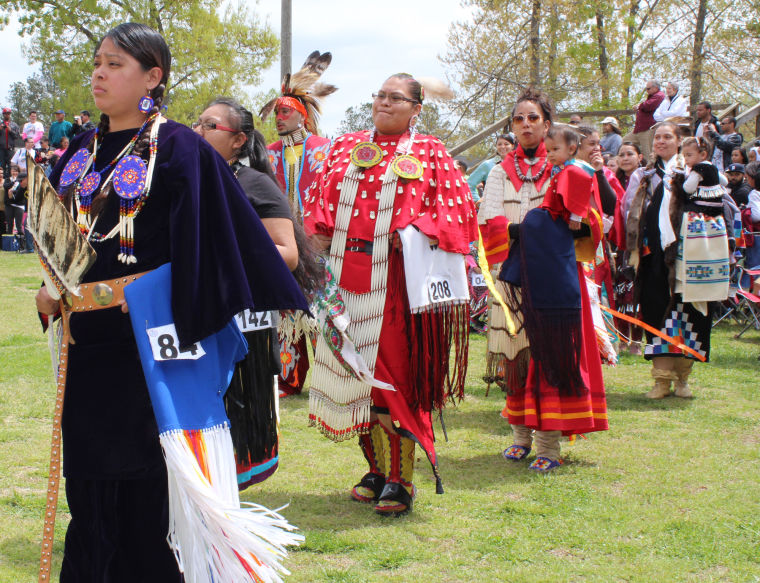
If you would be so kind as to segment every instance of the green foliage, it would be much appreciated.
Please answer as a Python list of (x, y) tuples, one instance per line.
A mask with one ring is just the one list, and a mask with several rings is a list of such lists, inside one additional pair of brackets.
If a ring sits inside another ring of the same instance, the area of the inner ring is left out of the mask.
[(338, 135), (365, 130), (373, 127), (372, 116), (372, 102), (367, 102), (359, 105), (349, 107), (345, 112), (343, 120), (339, 124), (337, 131)]
[(1, 0), (0, 5), (5, 11), (20, 13), (21, 35), (31, 38), (26, 51), (30, 59), (45, 66), (57, 88), (60, 102), (52, 105), (74, 112), (86, 107), (92, 111), (89, 81), (93, 53), (100, 38), (116, 24), (129, 21), (142, 22), (161, 32), (172, 51), (173, 63), (165, 103), (172, 118), (185, 123), (190, 122), (200, 109), (215, 96), (241, 94), (244, 86), (260, 81), (262, 71), (272, 63), (276, 55), (277, 39), (268, 23), (262, 22), (244, 2), (219, 4), (210, 0), (166, 1), (148, 0), (138, 3), (115, 0), (61, 0)]
[(267, 92), (261, 92), (256, 94), (252, 101), (252, 107), (250, 110), (254, 115), (256, 127), (262, 134), (265, 138), (268, 145), (281, 139), (276, 130), (276, 122), (275, 117), (272, 113), (263, 123), (256, 118), (261, 107), (272, 99), (277, 97), (281, 94), (275, 89), (271, 89)]
[(536, 83), (550, 95), (560, 111), (628, 108), (640, 100), (644, 81), (648, 78), (678, 81), (685, 95), (689, 95), (692, 64), (702, 71), (702, 85), (698, 94), (717, 102), (741, 101), (753, 106), (760, 98), (756, 79), (760, 54), (760, 33), (754, 17), (760, 7), (757, 0), (708, 0), (704, 47), (699, 56), (694, 52), (695, 20), (700, 0), (594, 0), (588, 3), (567, 2), (562, 0), (537, 0), (539, 7), (538, 78), (533, 80), (531, 71), (532, 53), (529, 36), (533, 6), (513, 0), (462, 0), (473, 12), (472, 21), (452, 23), (449, 31), (448, 51), (440, 58), (461, 90), (452, 110), (478, 129), (505, 116), (521, 91), (531, 83)]
[[(370, 506), (351, 501), (348, 492), (367, 468), (356, 442), (332, 443), (307, 424), (308, 395), (281, 400), (280, 468), (274, 476), (243, 493), (241, 498), (277, 509), (306, 536), (305, 544), (292, 550), (283, 563), (292, 573), (287, 582), (416, 583), (421, 581), (486, 583), (563, 581), (636, 582), (757, 581), (757, 550), (760, 545), (760, 503), (756, 494), (760, 475), (760, 385), (757, 381), (760, 332), (752, 330), (736, 341), (737, 326), (721, 324), (714, 331), (710, 364), (696, 364), (691, 381), (696, 399), (651, 401), (642, 396), (651, 384), (650, 365), (639, 357), (623, 355), (618, 367), (604, 367), (610, 429), (562, 446), (566, 464), (550, 475), (533, 475), (523, 463), (506, 463), (500, 453), (512, 441), (509, 427), (500, 414), (505, 400), (496, 386), (486, 395), (483, 380), (485, 338), (472, 335), (465, 401), (445, 413), (448, 441), (435, 420), (437, 454), (446, 494), (437, 496), (429, 464), (418, 447), (414, 482), (419, 489), (412, 514), (396, 519), (377, 516)], [(33, 279), (39, 281), (40, 265), (33, 255), (0, 253), (0, 421), (0, 583), (32, 582), (37, 574), (55, 389), (46, 344), (34, 308)], [(53, 577), (59, 572), (68, 513), (62, 493), (53, 556)]]

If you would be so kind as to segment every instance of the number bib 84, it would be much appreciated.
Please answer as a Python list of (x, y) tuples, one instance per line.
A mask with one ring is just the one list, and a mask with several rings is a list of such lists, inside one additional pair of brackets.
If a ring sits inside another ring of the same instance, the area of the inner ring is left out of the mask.
[(147, 332), (149, 338), (154, 360), (159, 361), (184, 360), (195, 360), (199, 359), (206, 354), (199, 341), (198, 342), (180, 351), (179, 342), (174, 323), (166, 325), (148, 329)]

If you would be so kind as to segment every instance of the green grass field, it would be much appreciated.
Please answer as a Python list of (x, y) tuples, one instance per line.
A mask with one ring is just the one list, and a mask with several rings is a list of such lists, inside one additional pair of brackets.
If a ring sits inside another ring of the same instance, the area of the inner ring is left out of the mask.
[[(485, 344), (483, 337), (472, 337), (466, 400), (445, 413), (448, 443), (437, 424), (439, 462), (446, 494), (437, 496), (428, 463), (418, 452), (417, 495), (413, 514), (399, 519), (383, 518), (349, 499), (348, 491), (366, 469), (356, 442), (333, 444), (307, 425), (308, 396), (291, 397), (281, 403), (282, 426), (280, 470), (269, 480), (248, 490), (242, 497), (272, 507), (290, 504), (282, 513), (306, 535), (306, 541), (287, 558), (291, 582), (399, 582), (689, 581), (760, 581), (760, 333), (753, 330), (735, 341), (736, 326), (722, 325), (714, 333), (712, 363), (694, 366), (694, 400), (667, 399), (654, 402), (642, 397), (650, 385), (649, 368), (643, 359), (625, 355), (617, 368), (604, 367), (611, 429), (564, 447), (565, 466), (549, 475), (533, 475), (523, 463), (506, 463), (500, 453), (510, 442), (510, 428), (500, 416), (504, 398), (496, 388), (487, 397), (480, 376), (484, 368)], [(34, 256), (0, 252), (0, 583), (36, 581), (54, 390), (46, 340), (40, 329), (32, 300), (41, 279), (38, 262)], [(60, 565), (68, 509), (62, 494), (55, 548), (55, 573)]]

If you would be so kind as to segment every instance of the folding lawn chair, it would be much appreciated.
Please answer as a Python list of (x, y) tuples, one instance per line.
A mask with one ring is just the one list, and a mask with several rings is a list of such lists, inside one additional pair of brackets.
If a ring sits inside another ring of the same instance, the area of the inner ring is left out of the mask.
[[(760, 296), (751, 292), (752, 284), (756, 278), (760, 277), (760, 269), (751, 270), (743, 267), (737, 267), (739, 273), (737, 295), (738, 304), (735, 309), (738, 314), (742, 314), (745, 318), (745, 327), (734, 337), (739, 339), (751, 326), (760, 331)], [(742, 284), (742, 276), (746, 273), (750, 278), (749, 290), (745, 290)]]

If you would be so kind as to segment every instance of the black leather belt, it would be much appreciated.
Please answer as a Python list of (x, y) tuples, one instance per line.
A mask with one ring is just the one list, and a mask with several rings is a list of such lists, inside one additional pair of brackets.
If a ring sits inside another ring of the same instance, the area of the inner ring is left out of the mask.
[(373, 249), (374, 245), (372, 241), (367, 241), (359, 239), (352, 239), (348, 238), (347, 241), (346, 251), (361, 252), (369, 255), (373, 255)]

